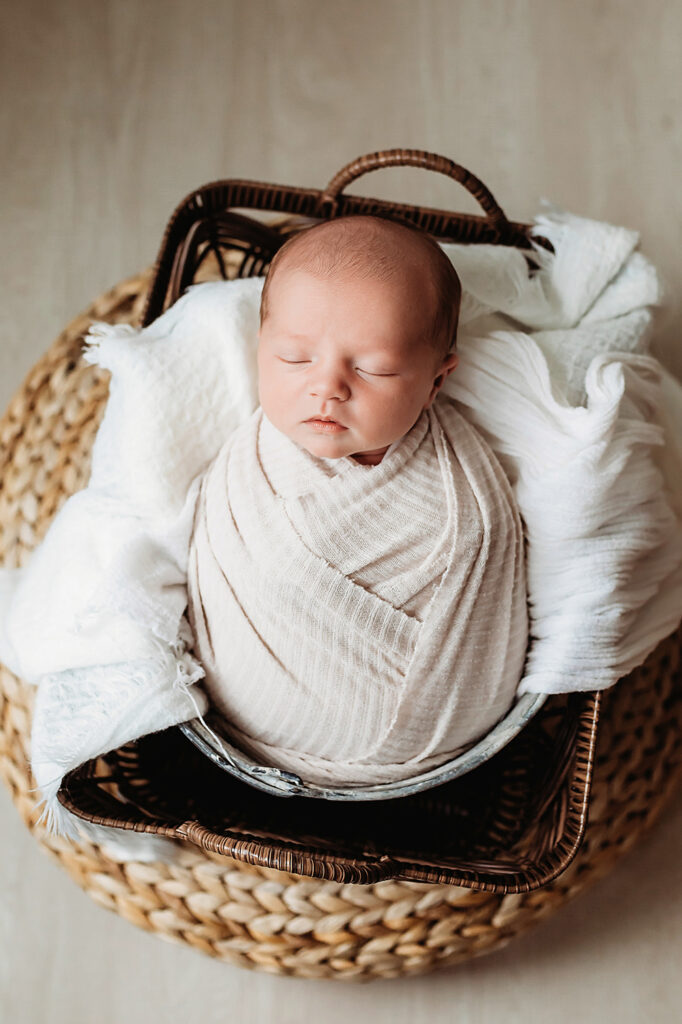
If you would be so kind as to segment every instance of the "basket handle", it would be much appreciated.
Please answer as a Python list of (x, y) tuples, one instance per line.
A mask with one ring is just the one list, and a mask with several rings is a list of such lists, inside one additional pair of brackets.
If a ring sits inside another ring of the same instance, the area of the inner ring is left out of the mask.
[(345, 166), (334, 176), (321, 194), (320, 209), (327, 216), (335, 216), (344, 189), (352, 182), (366, 173), (390, 166), (413, 166), (443, 174), (461, 183), (472, 195), (483, 209), (492, 228), (502, 234), (509, 230), (510, 226), (505, 214), (485, 185), (468, 170), (448, 158), (427, 151), (406, 149), (393, 149), (360, 156)]

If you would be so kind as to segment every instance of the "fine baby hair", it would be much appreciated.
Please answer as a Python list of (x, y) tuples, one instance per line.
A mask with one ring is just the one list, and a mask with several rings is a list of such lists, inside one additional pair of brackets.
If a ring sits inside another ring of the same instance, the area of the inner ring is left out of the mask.
[(260, 313), (261, 326), (267, 316), (269, 291), (277, 271), (283, 269), (303, 269), (320, 276), (351, 274), (359, 276), (388, 277), (404, 264), (406, 248), (421, 257), (428, 268), (435, 295), (431, 302), (432, 320), (428, 336), (434, 340), (438, 352), (444, 355), (455, 348), (461, 296), (461, 284), (453, 263), (429, 234), (402, 218), (394, 219), (384, 215), (354, 214), (307, 228), (290, 237), (274, 255), (263, 288)]

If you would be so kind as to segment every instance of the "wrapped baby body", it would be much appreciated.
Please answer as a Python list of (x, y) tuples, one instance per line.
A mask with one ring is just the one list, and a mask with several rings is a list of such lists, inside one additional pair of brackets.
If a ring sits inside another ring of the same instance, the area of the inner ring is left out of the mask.
[(188, 565), (189, 615), (211, 702), (224, 714), (230, 740), (259, 762), (297, 772), (304, 781), (319, 784), (368, 784), (403, 780), (444, 763), (488, 731), (509, 709), (521, 677), (528, 637), (522, 526), (507, 477), (486, 443), (458, 411), (454, 401), (440, 394), (376, 465), (363, 465), (348, 456), (336, 459), (314, 456), (275, 427), (260, 409), (229, 437), (203, 478), (196, 511)]

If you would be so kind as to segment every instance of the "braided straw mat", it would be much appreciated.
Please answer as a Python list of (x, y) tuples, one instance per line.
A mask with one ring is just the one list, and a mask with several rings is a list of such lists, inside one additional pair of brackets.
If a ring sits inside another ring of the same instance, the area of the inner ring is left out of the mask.
[[(680, 634), (663, 642), (646, 663), (604, 696), (587, 835), (574, 861), (554, 883), (528, 894), (500, 895), (444, 884), (386, 881), (370, 885), (335, 883), (248, 865), (186, 844), (177, 863), (120, 862), (105, 854), (99, 845), (49, 836), (38, 822), (28, 757), (33, 690), (0, 666), (0, 769), (23, 820), (42, 846), (95, 901), (140, 927), (239, 966), (278, 974), (360, 980), (424, 973), (497, 949), (598, 880), (657, 818), (675, 786), (681, 763)], [(91, 444), (104, 412), (109, 373), (80, 360), (81, 339), (93, 320), (139, 323), (151, 275), (149, 270), (112, 288), (69, 325), (31, 371), (0, 423), (0, 564), (22, 565), (67, 497), (87, 484)]]

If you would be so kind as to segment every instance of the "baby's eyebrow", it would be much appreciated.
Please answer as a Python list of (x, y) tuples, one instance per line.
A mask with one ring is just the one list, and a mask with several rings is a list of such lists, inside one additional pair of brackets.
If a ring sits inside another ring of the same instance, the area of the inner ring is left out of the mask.
[(284, 330), (282, 333), (283, 336), (291, 340), (306, 342), (311, 343), (314, 339), (304, 334), (297, 333)]
[[(383, 343), (378, 343), (377, 347), (358, 356), (358, 358), (365, 359), (409, 359), (412, 354), (410, 351), (396, 351), (392, 342), (390, 340)], [(314, 346), (317, 342), (314, 336), (309, 336), (301, 333), (289, 331), (285, 329), (281, 333), (280, 337), (285, 338), (286, 340), (303, 343), (309, 346)]]

